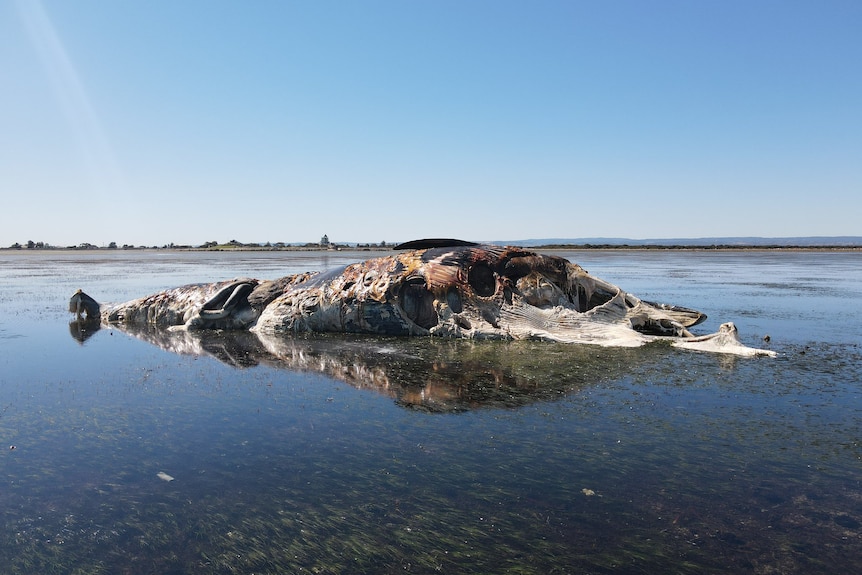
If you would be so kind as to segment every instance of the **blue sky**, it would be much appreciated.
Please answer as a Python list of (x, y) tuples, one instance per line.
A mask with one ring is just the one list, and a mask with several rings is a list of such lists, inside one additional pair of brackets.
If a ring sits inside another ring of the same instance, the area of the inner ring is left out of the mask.
[(46, 0), (0, 0), (0, 185), (4, 206), (0, 214), (0, 246), (31, 240), (54, 244), (200, 244), (206, 241), (289, 242), (317, 241), (325, 232), (335, 242), (393, 242), (428, 236), (500, 241), (534, 238), (862, 235), (862, 3), (856, 1), (552, 2), (460, 1), (279, 2)]

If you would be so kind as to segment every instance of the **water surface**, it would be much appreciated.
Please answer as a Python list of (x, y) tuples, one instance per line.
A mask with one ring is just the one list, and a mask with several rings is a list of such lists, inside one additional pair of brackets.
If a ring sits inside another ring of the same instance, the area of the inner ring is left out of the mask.
[(350, 263), (370, 255), (357, 252), (44, 252), (0, 252), (0, 570), (4, 573), (703, 573), (707, 572), (808, 573), (862, 572), (862, 391), (862, 267), (859, 254), (830, 252), (563, 252), (593, 273), (647, 299), (693, 307), (709, 314), (703, 333), (732, 319), (746, 344), (771, 347), (780, 357), (745, 359), (684, 351), (658, 345), (623, 350), (529, 342), (478, 342), (330, 336), (259, 342), (240, 335), (168, 340), (103, 328), (80, 343), (69, 326), (68, 297), (79, 287), (103, 301), (123, 301), (176, 285), (245, 276), (267, 278)]

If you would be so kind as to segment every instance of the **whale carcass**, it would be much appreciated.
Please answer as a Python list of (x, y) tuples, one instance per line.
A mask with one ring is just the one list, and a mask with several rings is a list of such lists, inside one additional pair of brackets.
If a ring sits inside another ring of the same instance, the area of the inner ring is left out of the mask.
[(147, 326), (169, 329), (245, 329), (264, 334), (293, 334), (305, 332), (331, 332), (485, 339), (530, 339), (609, 346), (637, 347), (651, 341), (666, 340), (678, 347), (747, 356), (774, 355), (772, 351), (750, 348), (740, 343), (733, 323), (722, 324), (718, 332), (699, 336), (688, 330), (707, 318), (703, 313), (687, 308), (643, 300), (593, 275), (562, 257), (537, 253), (518, 247), (474, 244), (455, 240), (421, 240), (396, 246), (403, 249), (388, 255), (328, 271), (296, 274), (273, 280), (239, 279), (174, 288), (118, 305), (102, 305), (80, 290), (71, 297), (70, 311), (106, 324)]

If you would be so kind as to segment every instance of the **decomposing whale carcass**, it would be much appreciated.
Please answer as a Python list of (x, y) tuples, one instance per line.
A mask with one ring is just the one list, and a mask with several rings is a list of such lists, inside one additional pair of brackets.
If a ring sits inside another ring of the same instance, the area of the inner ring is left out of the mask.
[(333, 332), (491, 339), (532, 339), (614, 346), (636, 347), (655, 340), (669, 340), (676, 347), (740, 355), (775, 355), (771, 352), (741, 345), (732, 322), (723, 324), (717, 333), (698, 336), (688, 331), (707, 317), (699, 312), (683, 307), (646, 301), (594, 276), (568, 260), (515, 247), (476, 244), (455, 240), (421, 240), (401, 245), (402, 251), (329, 271), (298, 274), (274, 280), (237, 279), (209, 284), (187, 285), (114, 306), (100, 305), (80, 290), (70, 299), (71, 312), (110, 324), (143, 325), (172, 329), (247, 329), (264, 334), (289, 334), (305, 332)]

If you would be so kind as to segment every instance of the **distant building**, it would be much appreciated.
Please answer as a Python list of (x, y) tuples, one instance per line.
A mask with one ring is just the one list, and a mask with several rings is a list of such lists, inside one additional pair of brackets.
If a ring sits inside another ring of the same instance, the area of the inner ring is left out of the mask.
[(319, 243), (320, 247), (327, 247), (327, 249), (330, 245), (330, 241), (328, 237), (328, 235), (324, 234)]

